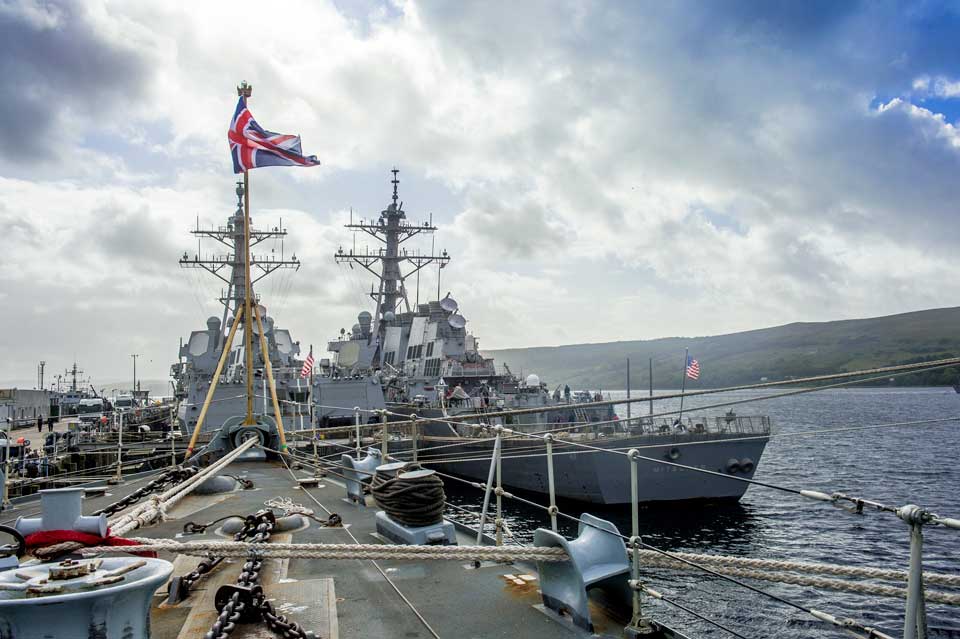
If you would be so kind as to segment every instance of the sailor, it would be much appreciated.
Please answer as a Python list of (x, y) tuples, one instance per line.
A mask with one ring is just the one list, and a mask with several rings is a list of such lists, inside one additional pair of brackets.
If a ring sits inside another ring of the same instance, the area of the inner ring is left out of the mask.
[(37, 417), (37, 422), (38, 432), (42, 434), (43, 423), (43, 419), (42, 415), (41, 415)]
[(47, 419), (48, 432), (53, 432), (54, 428), (55, 419), (51, 416), (50, 415)]
[(565, 384), (564, 389), (564, 398), (566, 402), (570, 401), (571, 394), (571, 390), (569, 386), (570, 385)]
[(553, 397), (554, 401), (559, 402), (561, 397), (559, 385), (555, 390), (553, 394)]
[(100, 420), (100, 425), (103, 429), (107, 427), (108, 419), (106, 415), (101, 415)]

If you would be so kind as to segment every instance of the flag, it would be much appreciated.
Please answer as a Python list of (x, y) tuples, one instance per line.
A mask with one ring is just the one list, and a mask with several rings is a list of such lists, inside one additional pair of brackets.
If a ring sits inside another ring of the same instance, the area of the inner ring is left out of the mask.
[(316, 166), (320, 164), (315, 156), (303, 156), (301, 148), (300, 136), (279, 134), (264, 130), (254, 119), (246, 104), (246, 97), (240, 96), (228, 133), (228, 137), (235, 173), (241, 173), (246, 170), (266, 166)]
[(686, 373), (686, 377), (693, 380), (698, 380), (700, 373), (700, 368), (698, 360), (692, 358), (688, 356), (687, 358)]
[(312, 372), (315, 361), (312, 350), (308, 355), (303, 364), (301, 371), (300, 378), (307, 378)]

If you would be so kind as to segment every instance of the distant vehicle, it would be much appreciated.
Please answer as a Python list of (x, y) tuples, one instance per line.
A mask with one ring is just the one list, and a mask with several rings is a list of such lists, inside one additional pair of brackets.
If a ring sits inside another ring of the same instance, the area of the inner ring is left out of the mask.
[(125, 409), (134, 408), (139, 406), (136, 399), (131, 395), (118, 395), (114, 401), (114, 406), (118, 409)]
[(110, 410), (109, 404), (102, 398), (84, 398), (79, 401), (77, 411), (77, 415), (81, 422), (88, 423), (98, 421), (104, 414)]

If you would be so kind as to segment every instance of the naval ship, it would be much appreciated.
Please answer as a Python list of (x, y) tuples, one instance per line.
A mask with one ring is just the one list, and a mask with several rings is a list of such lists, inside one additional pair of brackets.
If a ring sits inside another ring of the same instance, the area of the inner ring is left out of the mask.
[[(345, 228), (372, 236), (382, 244), (377, 250), (337, 249), (335, 261), (358, 265), (377, 279), (370, 292), (375, 312), (361, 311), (356, 324), (327, 345), (332, 357), (329, 374), (347, 378), (380, 379), (387, 408), (394, 419), (414, 414), (421, 419), (422, 449), (417, 460), (443, 472), (477, 481), (487, 479), (493, 442), (489, 431), (467, 421), (509, 427), (515, 434), (503, 440), (503, 481), (507, 486), (540, 494), (549, 491), (542, 439), (533, 437), (535, 433), (554, 432), (558, 451), (555, 462), (557, 496), (567, 499), (614, 505), (630, 503), (629, 461), (571, 447), (563, 442), (588, 443), (599, 448), (621, 449), (638, 448), (647, 456), (745, 478), (753, 477), (771, 431), (769, 418), (729, 415), (710, 419), (620, 419), (601, 394), (550, 387), (534, 373), (521, 378), (481, 353), (477, 337), (466, 329), (467, 322), (451, 294), (430, 302), (410, 304), (407, 283), (425, 267), (435, 263), (439, 272), (452, 259), (448, 252), (424, 254), (401, 246), (417, 235), (434, 233), (438, 228), (430, 222), (409, 223), (398, 195), (398, 170), (393, 168), (393, 198), (376, 221), (350, 221)], [(707, 476), (675, 466), (647, 464), (638, 479), (642, 501), (739, 500), (748, 484), (735, 481), (713, 481)], [(396, 437), (390, 448), (401, 455), (410, 442)], [(358, 402), (365, 415), (375, 408)]]

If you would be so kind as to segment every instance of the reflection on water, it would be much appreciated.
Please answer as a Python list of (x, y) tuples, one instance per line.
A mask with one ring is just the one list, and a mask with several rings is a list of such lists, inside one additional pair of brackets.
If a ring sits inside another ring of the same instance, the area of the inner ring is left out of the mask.
[[(800, 436), (805, 431), (942, 418), (960, 414), (960, 396), (951, 389), (852, 388), (760, 401), (735, 408), (742, 415), (769, 415), (774, 421), (774, 435), (758, 467), (757, 479), (783, 486), (859, 495), (893, 505), (917, 503), (946, 516), (960, 516), (957, 421), (934, 424)], [(829, 506), (770, 489), (751, 487), (740, 503), (685, 502), (681, 504), (644, 506), (640, 513), (640, 532), (647, 543), (668, 550), (906, 569), (908, 559), (908, 528), (893, 516), (877, 513), (855, 516)], [(831, 637), (844, 636), (810, 619), (808, 615), (766, 600), (727, 582), (699, 574), (655, 569), (644, 576), (651, 586), (750, 637)], [(762, 582), (755, 583), (764, 589), (818, 609), (874, 625), (896, 636), (902, 632), (903, 601)], [(960, 532), (933, 528), (926, 533), (924, 557), (926, 569), (960, 575)], [(517, 539), (529, 544), (535, 528), (550, 526), (545, 511), (507, 499), (503, 500), (506, 524)], [(662, 605), (650, 604), (653, 614), (695, 637), (720, 637), (726, 634)], [(630, 534), (630, 508), (602, 507), (561, 500), (560, 510), (575, 516), (587, 511), (614, 522), (624, 534)], [(933, 636), (960, 637), (960, 608), (930, 605), (928, 611)], [(447, 481), (448, 501), (474, 513), (480, 512), (482, 492), (462, 483)], [(777, 391), (745, 391), (685, 399), (685, 409), (771, 394)], [(576, 535), (576, 523), (560, 518), (561, 531), (570, 537)], [(656, 412), (673, 409), (677, 402), (655, 403)], [(457, 517), (475, 527), (478, 518), (462, 513)], [(542, 495), (523, 495), (536, 503), (547, 503)], [(715, 408), (700, 414), (720, 415), (728, 408)]]

